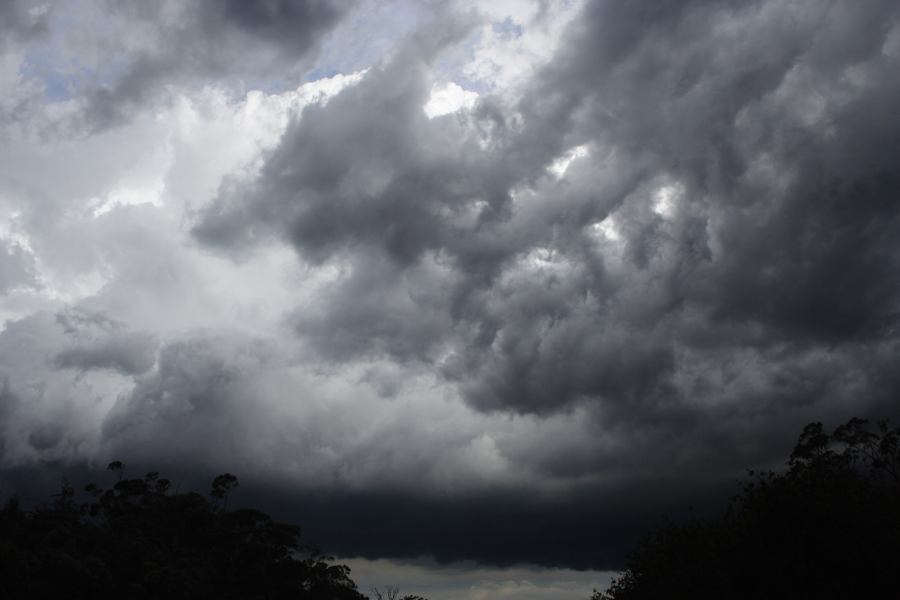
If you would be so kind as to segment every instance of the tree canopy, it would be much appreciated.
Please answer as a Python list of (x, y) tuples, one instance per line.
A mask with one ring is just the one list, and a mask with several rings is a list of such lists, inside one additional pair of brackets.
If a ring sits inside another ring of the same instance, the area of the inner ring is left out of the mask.
[(872, 427), (865, 420), (853, 419), (828, 434), (821, 423), (810, 423), (803, 431), (783, 473), (753, 473), (720, 518), (691, 520), (662, 526), (645, 538), (629, 555), (626, 569), (605, 592), (595, 592), (591, 600), (766, 598), (814, 599), (875, 597), (875, 590), (891, 590), (890, 597), (898, 591), (897, 559), (900, 555), (900, 428), (890, 429), (885, 420)]
[(170, 482), (153, 471), (140, 479), (122, 479), (123, 465), (117, 461), (108, 466), (120, 478), (110, 490), (91, 484), (84, 487), (88, 501), (80, 502), (74, 488), (66, 482), (51, 504), (24, 512), (14, 497), (0, 511), (0, 588), (7, 599), (66, 598), (101, 600), (106, 598), (255, 599), (363, 600), (345, 567), (299, 544), (300, 527), (274, 521), (268, 514), (252, 509), (225, 510), (229, 492), (239, 483), (236, 477), (227, 473), (215, 478), (209, 498), (197, 493), (169, 493)]

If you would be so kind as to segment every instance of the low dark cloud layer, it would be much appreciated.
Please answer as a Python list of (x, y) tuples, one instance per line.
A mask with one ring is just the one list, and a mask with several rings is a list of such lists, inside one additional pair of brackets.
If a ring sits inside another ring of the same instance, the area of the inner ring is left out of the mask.
[[(125, 148), (81, 175), (59, 168), (66, 185), (20, 174), (0, 191), (11, 240), (0, 248), (0, 293), (12, 318), (0, 335), (0, 437), (7, 480), (37, 462), (94, 467), (117, 457), (140, 467), (177, 469), (185, 482), (222, 469), (243, 475), (247, 497), (305, 524), (308, 534), (331, 551), (374, 558), (430, 554), (438, 559), (604, 568), (620, 566), (623, 552), (654, 516), (727, 495), (745, 468), (777, 467), (806, 421), (899, 415), (900, 283), (900, 120), (900, 11), (894, 1), (692, 2), (524, 3), (497, 39), (484, 37), (482, 15), (450, 5), (417, 4), (413, 23), (397, 2), (399, 39), (363, 72), (292, 91), (310, 69), (332, 75), (315, 53), (344, 18), (354, 25), (369, 8), (329, 2), (219, 3), (117, 4), (108, 28), (133, 27), (135, 38), (120, 64), (84, 90), (95, 150)], [(469, 51), (523, 73), (511, 87), (483, 85), (474, 104), (427, 113), (438, 89), (453, 90), (445, 79), (473, 83), (454, 71)], [(491, 44), (516, 43), (566, 10), (576, 11), (546, 61), (524, 68)], [(37, 146), (22, 152), (27, 157), (79, 156), (78, 148)], [(179, 101), (169, 113), (153, 112), (165, 85)], [(153, 152), (126, 143), (132, 132), (153, 142)], [(261, 90), (233, 99), (238, 83)]]

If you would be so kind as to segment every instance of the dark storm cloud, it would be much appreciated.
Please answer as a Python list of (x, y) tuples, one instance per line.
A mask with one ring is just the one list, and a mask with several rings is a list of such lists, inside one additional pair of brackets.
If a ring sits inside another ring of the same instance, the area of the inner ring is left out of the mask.
[[(457, 18), (427, 34), (415, 35), (390, 63), (371, 70), (360, 83), (344, 91), (324, 105), (310, 105), (285, 134), (279, 147), (269, 156), (259, 181), (231, 185), (204, 211), (194, 233), (203, 242), (217, 247), (239, 249), (277, 234), (289, 240), (306, 259), (317, 265), (333, 264), (347, 273), (312, 306), (297, 312), (296, 327), (316, 341), (324, 353), (335, 358), (380, 350), (399, 358), (425, 355), (451, 324), (447, 312), (448, 286), (441, 273), (475, 244), (487, 244), (471, 236), (469, 223), (485, 220), (508, 201), (506, 173), (494, 171), (491, 156), (478, 145), (478, 138), (452, 117), (430, 121), (421, 110), (430, 90), (428, 67), (442, 47), (460, 38), (470, 24)], [(436, 251), (446, 251), (446, 257), (433, 256)]]
[[(427, 120), (421, 110), (428, 89), (422, 59), (409, 51), (324, 106), (310, 107), (285, 135), (256, 181), (223, 192), (194, 231), (206, 243), (232, 248), (274, 234), (288, 238), (307, 261), (342, 264), (346, 271), (310, 318), (303, 308), (297, 329), (328, 357), (341, 359), (367, 352), (431, 360), (430, 347), (447, 342), (454, 352), (439, 366), (477, 408), (546, 414), (585, 401), (607, 416), (640, 420), (669, 414), (706, 422), (696, 404), (738, 407), (742, 390), (722, 371), (744, 359), (771, 375), (781, 365), (821, 352), (841, 365), (856, 352), (893, 349), (900, 298), (900, 263), (892, 240), (897, 239), (900, 126), (893, 115), (899, 100), (895, 3), (654, 3), (589, 2), (550, 64), (539, 73), (515, 108), (488, 97), (470, 115)], [(561, 183), (546, 175), (550, 161), (575, 144), (590, 144), (592, 156), (576, 160)], [(762, 378), (764, 396), (805, 398), (804, 389)], [(602, 240), (602, 224), (611, 214), (618, 241)], [(883, 375), (869, 372), (862, 387), (873, 394)], [(410, 277), (432, 263), (437, 266), (432, 279)], [(412, 302), (385, 293), (404, 289)]]
[[(471, 21), (460, 17), (422, 30), (328, 102), (310, 105), (288, 127), (253, 178), (228, 180), (194, 223), (194, 239), (239, 259), (275, 239), (290, 244), (312, 282), (284, 317), (291, 340), (263, 340), (220, 331), (182, 333), (159, 343), (98, 313), (39, 314), (11, 323), (0, 334), (0, 432), (5, 460), (75, 452), (97, 420), (60, 401), (77, 375), (92, 399), (108, 377), (129, 379), (104, 419), (96, 454), (162, 469), (174, 463), (199, 481), (212, 466), (236, 471), (264, 504), (303, 524), (313, 540), (344, 555), (409, 556), (612, 567), (650, 516), (721, 488), (747, 467), (776, 467), (806, 421), (897, 415), (900, 294), (900, 173), (895, 156), (900, 155), (900, 27), (896, 2), (760, 2), (587, 2), (551, 61), (526, 85), (520, 99), (485, 95), (472, 110), (429, 119), (423, 113), (440, 53), (466, 37)], [(344, 9), (332, 4), (207, 2), (181, 5), (165, 18), (140, 2), (123, 8), (135, 20), (161, 29), (159, 49), (127, 59), (124, 71), (92, 99), (97, 125), (119, 120), (164, 84), (266, 74), (301, 63)], [(402, 387), (423, 372), (437, 375), (441, 388), (424, 411)], [(0, 258), (0, 285), (22, 285), (26, 255), (11, 247)], [(171, 269), (135, 269), (127, 264), (131, 287), (151, 273), (169, 282)], [(579, 146), (585, 151), (558, 177), (553, 162)], [(442, 422), (452, 391), (469, 404)], [(309, 373), (337, 372), (326, 385)], [(492, 480), (510, 472), (513, 483)]]
[[(644, 181), (657, 176), (677, 183), (677, 203), (668, 219), (625, 205), (620, 212), (628, 272), (597, 295), (603, 302), (561, 360), (551, 337), (547, 352), (534, 351), (523, 361), (520, 348), (539, 346), (530, 330), (507, 343), (499, 358), (509, 372), (499, 383), (525, 381), (559, 361), (558, 385), (546, 391), (543, 402), (558, 405), (580, 393), (599, 394), (605, 404), (645, 419), (682, 394), (685, 405), (695, 400), (672, 384), (689, 372), (676, 356), (696, 352), (712, 367), (720, 356), (751, 351), (765, 365), (775, 357), (796, 361), (816, 347), (849, 367), (858, 342), (875, 349), (896, 335), (898, 257), (890, 241), (898, 234), (898, 171), (892, 159), (900, 139), (891, 111), (900, 90), (891, 75), (898, 59), (881, 51), (897, 17), (894, 3), (817, 5), (674, 3), (647, 11), (640, 4), (592, 3), (577, 26), (568, 45), (539, 78), (524, 110), (556, 119), (560, 113), (572, 121), (570, 134), (623, 154), (644, 168)], [(487, 367), (477, 392), (517, 410), (531, 410), (520, 388), (494, 394), (496, 368)], [(629, 395), (596, 387), (595, 381), (615, 381), (616, 375), (599, 375), (607, 367), (638, 386), (642, 402), (621, 401)], [(649, 368), (632, 372), (615, 364), (623, 356), (636, 356), (651, 347), (662, 360), (637, 360)], [(580, 337), (611, 338), (614, 349), (608, 353), (585, 347)], [(628, 203), (653, 202), (654, 190), (637, 187)], [(802, 388), (767, 388), (763, 394), (803, 397)], [(725, 400), (734, 389), (715, 387), (708, 392)], [(883, 375), (873, 374), (868, 393), (878, 391)], [(616, 326), (626, 322), (626, 335), (614, 342)], [(655, 378), (662, 385), (648, 389)]]
[[(666, 498), (650, 502), (655, 489), (644, 485), (625, 485), (614, 491), (585, 489), (583, 496), (566, 498), (547, 503), (522, 493), (486, 494), (456, 499), (377, 492), (312, 495), (284, 494), (282, 490), (256, 488), (241, 500), (267, 506), (276, 514), (304, 523), (304, 536), (310, 543), (321, 544), (326, 552), (346, 557), (387, 558), (432, 557), (442, 563), (469, 561), (487, 565), (508, 566), (523, 564), (605, 570), (622, 569), (625, 552), (635, 544), (641, 534), (668, 517), (679, 518), (687, 515), (691, 501), (705, 494), (718, 500), (734, 492), (736, 487), (730, 482), (726, 485), (693, 484), (691, 489), (676, 481), (670, 481)], [(694, 505), (697, 514), (706, 513), (708, 506)], [(604, 497), (604, 505), (598, 508), (596, 498)]]
[[(805, 421), (837, 421), (853, 415), (896, 415), (900, 260), (893, 241), (900, 235), (898, 149), (900, 124), (893, 116), (900, 99), (896, 4), (688, 3), (646, 4), (599, 2), (586, 5), (551, 62), (533, 79), (517, 106), (484, 97), (473, 112), (427, 120), (422, 113), (429, 81), (416, 55), (402, 54), (323, 106), (311, 107), (289, 129), (256, 180), (227, 187), (203, 215), (194, 233), (204, 242), (234, 252), (274, 235), (290, 241), (304, 260), (336, 269), (339, 277), (312, 304), (299, 307), (294, 320), (298, 334), (322, 360), (342, 362), (377, 356), (436, 367), (475, 409), (545, 416), (582, 409), (594, 422), (596, 440), (616, 439), (615, 449), (590, 441), (568, 444), (555, 438), (501, 445), (502, 455), (547, 477), (607, 475), (621, 484), (634, 474), (678, 472), (683, 482), (697, 481), (698, 473), (729, 479), (748, 466), (776, 466)], [(591, 150), (558, 180), (547, 172), (551, 162), (569, 148), (583, 143)], [(665, 497), (674, 487), (662, 482), (654, 493)]]
[(312, 343), (318, 356), (339, 359), (372, 353), (388, 355), (400, 361), (428, 356), (442, 340), (452, 321), (445, 311), (431, 309), (446, 302), (440, 295), (440, 276), (426, 266), (398, 273), (398, 267), (391, 261), (379, 256), (357, 255), (348, 266), (353, 274), (334, 283), (323, 290), (322, 299), (294, 312), (290, 320), (297, 332)]
[[(216, 451), (221, 441), (252, 437), (260, 433), (257, 428), (259, 418), (254, 416), (252, 379), (267, 355), (264, 348), (259, 348), (249, 340), (235, 340), (201, 336), (173, 342), (160, 348), (157, 369), (139, 382), (131, 393), (120, 397), (103, 424), (103, 434), (108, 448), (114, 455), (140, 459), (145, 457), (178, 456), (191, 457), (187, 464), (204, 464)], [(227, 452), (229, 458), (236, 459), (232, 452)]]
[[(635, 3), (591, 3), (553, 63), (541, 73), (523, 104), (523, 113), (542, 127), (547, 119), (575, 140), (610, 149), (643, 173), (617, 215), (628, 267), (618, 276), (595, 276), (585, 285), (598, 299), (575, 318), (554, 316), (547, 332), (514, 318), (502, 331), (502, 343), (487, 354), (486, 364), (471, 396), (477, 405), (527, 411), (559, 406), (586, 394), (644, 419), (683, 392), (672, 385), (687, 370), (677, 356), (689, 351), (712, 363), (725, 353), (758, 352), (764, 364), (772, 345), (789, 344), (780, 352), (795, 360), (812, 349), (849, 356), (840, 345), (877, 347), (896, 336), (899, 260), (890, 240), (898, 235), (898, 170), (894, 161), (900, 134), (891, 113), (900, 92), (892, 73), (899, 57), (882, 52), (892, 27), (896, 27), (896, 4), (885, 2), (860, 7), (848, 4), (786, 6), (779, 3), (673, 3), (651, 8)], [(654, 200), (653, 179), (677, 198), (667, 218), (646, 209)], [(598, 203), (620, 192), (601, 185), (592, 191)], [(570, 227), (559, 235), (569, 242), (584, 234)], [(589, 214), (579, 224), (583, 232), (598, 216)], [(545, 223), (548, 229), (567, 225), (557, 220)], [(549, 304), (558, 311), (566, 295)], [(729, 388), (709, 392), (728, 397)], [(538, 401), (527, 391), (541, 388)], [(869, 382), (876, 391), (881, 376)]]
[[(577, 89), (576, 131), (591, 131), (594, 139), (636, 157), (651, 155), (653, 170), (681, 182), (683, 202), (673, 223), (661, 231), (628, 237), (635, 273), (653, 272), (666, 286), (640, 286), (659, 301), (652, 321), (665, 325), (663, 342), (675, 350), (686, 348), (713, 356), (754, 348), (764, 357), (772, 345), (787, 344), (776, 353), (792, 361), (814, 349), (843, 357), (836, 362), (850, 369), (859, 347), (894, 347), (898, 301), (898, 256), (890, 241), (898, 234), (898, 170), (890, 157), (897, 153), (900, 134), (890, 114), (900, 89), (889, 73), (896, 69), (898, 56), (883, 52), (891, 26), (896, 27), (896, 4), (783, 6), (773, 2), (734, 7), (708, 4), (671, 5), (671, 9), (643, 16), (635, 5), (604, 3), (591, 6), (573, 47), (579, 50), (547, 69), (542, 89)], [(804, 396), (802, 388), (765, 390), (773, 396)], [(698, 313), (707, 331), (698, 339), (695, 325), (684, 315)], [(865, 393), (876, 394), (885, 375), (874, 373)], [(712, 393), (728, 396), (728, 388)]]
[(118, 124), (147, 102), (158, 100), (168, 85), (201, 87), (212, 82), (238, 84), (245, 82), (270, 85), (298, 85), (300, 76), (311, 67), (310, 56), (350, 6), (342, 0), (279, 0), (274, 2), (208, 1), (198, 2), (147, 3), (143, 2), (110, 2), (110, 11), (126, 19), (126, 29), (144, 27), (153, 32), (154, 43), (124, 56), (124, 64), (112, 67), (113, 77), (109, 83), (88, 91), (87, 117), (93, 127), (99, 129)]
[(306, 107), (303, 118), (290, 127), (278, 148), (268, 157), (262, 176), (249, 188), (242, 186), (226, 191), (207, 209), (194, 233), (203, 241), (220, 247), (253, 243), (273, 230), (287, 237), (307, 258), (320, 263), (349, 248), (370, 245), (403, 266), (415, 262), (425, 250), (445, 244), (444, 209), (450, 217), (484, 194), (485, 169), (476, 162), (480, 158), (475, 139), (459, 139), (461, 130), (448, 120), (432, 125), (421, 110), (431, 88), (427, 70), (442, 47), (456, 40), (465, 32), (465, 21), (433, 26), (435, 36), (424, 34), (413, 37), (391, 62), (373, 69), (362, 82), (342, 92), (327, 104)]
[[(458, 498), (378, 489), (333, 491), (298, 489), (283, 481), (264, 481), (250, 473), (232, 469), (242, 482), (229, 499), (232, 507), (246, 506), (266, 511), (278, 519), (302, 525), (303, 542), (336, 556), (375, 558), (432, 558), (439, 563), (463, 563), (500, 566), (524, 564), (581, 569), (611, 570), (624, 568), (624, 554), (642, 534), (667, 519), (716, 512), (722, 501), (738, 489), (734, 482), (685, 482), (672, 479), (666, 481), (667, 496), (658, 496), (658, 482), (652, 487), (645, 482), (624, 484), (613, 490), (584, 486), (581, 495), (549, 500), (521, 492), (487, 492)], [(16, 489), (27, 504), (42, 503), (58, 490), (62, 476), (74, 483), (95, 482), (105, 486), (115, 481), (105, 469), (105, 459), (93, 464), (52, 464), (41, 468), (27, 467), (0, 471), (0, 490)], [(182, 490), (192, 489), (204, 494), (217, 471), (215, 465), (183, 460), (194, 455), (183, 454), (167, 462), (139, 459), (125, 460), (125, 477), (140, 477), (151, 469), (172, 480)], [(227, 438), (207, 442), (227, 452)]]
[(898, 170), (891, 159), (900, 140), (890, 114), (900, 88), (888, 75), (897, 65), (897, 56), (882, 52), (892, 28), (896, 26), (896, 4), (885, 1), (861, 6), (850, 3), (783, 5), (779, 3), (706, 4), (677, 3), (645, 14), (637, 5), (591, 4), (574, 52), (545, 72), (544, 88), (577, 89), (578, 129), (624, 152), (654, 155), (656, 170), (678, 179), (685, 187), (686, 211), (705, 220), (706, 228), (680, 233), (684, 247), (717, 243), (716, 256), (691, 261), (692, 273), (680, 284), (679, 297), (708, 311), (711, 318), (764, 325), (767, 335), (782, 339), (808, 336), (817, 340), (881, 335), (897, 316), (897, 260), (889, 241), (896, 232)]

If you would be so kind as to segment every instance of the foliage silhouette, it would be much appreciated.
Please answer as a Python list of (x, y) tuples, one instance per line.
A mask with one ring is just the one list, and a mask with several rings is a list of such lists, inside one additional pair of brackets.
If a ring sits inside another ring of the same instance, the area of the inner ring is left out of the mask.
[(751, 479), (732, 500), (723, 518), (701, 519), (663, 526), (644, 539), (628, 557), (627, 570), (603, 593), (595, 591), (592, 600), (611, 600), (741, 598), (841, 599), (873, 597), (894, 597), (898, 590), (897, 559), (900, 555), (900, 428), (892, 429), (882, 420), (872, 432), (864, 419), (853, 419), (828, 434), (820, 423), (811, 423), (803, 430), (783, 474), (750, 472)]
[(405, 595), (401, 597), (398, 586), (393, 586), (387, 585), (383, 591), (374, 586), (371, 590), (374, 596), (374, 600), (427, 600), (419, 595)]
[(223, 501), (223, 508), (227, 510), (228, 498), (232, 489), (238, 486), (238, 481), (237, 477), (229, 473), (225, 473), (216, 477), (213, 481), (210, 496)]
[[(90, 483), (84, 488), (90, 501), (77, 502), (75, 490), (66, 480), (51, 504), (25, 513), (13, 497), (0, 511), (0, 588), (5, 599), (66, 598), (101, 600), (108, 598), (255, 599), (363, 600), (344, 565), (332, 564), (332, 559), (299, 545), (300, 527), (277, 522), (257, 509), (224, 510), (229, 490), (237, 485), (237, 478), (227, 473), (216, 478), (212, 487), (213, 502), (197, 493), (169, 494), (170, 482), (154, 471), (139, 479), (121, 479), (109, 490)], [(124, 467), (118, 460), (108, 468), (120, 476)]]

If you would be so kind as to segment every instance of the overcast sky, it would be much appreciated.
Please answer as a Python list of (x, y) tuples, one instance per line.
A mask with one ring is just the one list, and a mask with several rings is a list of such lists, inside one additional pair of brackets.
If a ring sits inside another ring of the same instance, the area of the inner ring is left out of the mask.
[[(747, 468), (778, 467), (806, 422), (900, 415), (900, 5), (894, 0), (604, 1), (242, 0), (4, 0), (0, 5), (0, 465), (6, 487), (77, 470), (100, 469), (114, 459), (204, 481), (224, 469), (239, 474), (244, 496), (303, 524), (309, 538), (366, 569), (397, 569), (397, 578), (420, 586), (429, 572), (459, 597), (564, 598), (588, 596), (651, 520), (729, 493)], [(529, 564), (502, 577), (495, 568)]]

